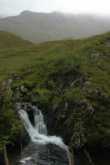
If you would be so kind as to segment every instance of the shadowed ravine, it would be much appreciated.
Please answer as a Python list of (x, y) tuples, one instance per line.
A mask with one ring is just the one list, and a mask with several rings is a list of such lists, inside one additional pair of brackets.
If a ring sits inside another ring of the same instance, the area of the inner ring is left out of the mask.
[[(21, 103), (17, 104), (17, 110), (21, 120), (29, 136), (31, 141), (29, 145), (26, 147), (22, 153), (20, 160), (17, 163), (17, 165), (19, 164), (20, 165), (69, 165), (73, 164), (71, 161), (70, 154), (67, 146), (66, 146), (61, 138), (56, 136), (48, 136), (47, 129), (46, 124), (45, 126), (43, 115), (41, 111), (35, 106), (33, 106), (30, 104), (24, 106), (24, 104), (23, 103), (23, 107)], [(34, 126), (31, 122), (29, 118), (27, 110), (29, 107), (32, 111), (34, 116)]]

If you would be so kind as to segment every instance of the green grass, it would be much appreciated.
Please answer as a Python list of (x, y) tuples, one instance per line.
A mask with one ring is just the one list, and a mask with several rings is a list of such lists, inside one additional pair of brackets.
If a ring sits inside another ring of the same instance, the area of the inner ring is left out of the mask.
[(107, 42), (110, 42), (110, 35), (109, 33), (104, 35), (86, 39), (85, 40), (81, 40), (73, 41), (75, 40), (48, 42), (43, 44), (35, 45), (26, 41), (24, 41), (12, 35), (7, 33), (1, 32), (0, 35), (0, 80), (1, 80), (8, 75), (14, 73), (18, 72), (23, 69), (27, 69), (34, 66), (37, 67), (37, 65), (45, 65), (47, 70), (49, 66), (50, 67), (53, 67), (54, 63), (58, 61), (64, 61), (64, 64), (68, 63), (68, 65), (74, 65), (74, 63), (80, 65), (82, 72), (89, 74), (90, 74), (90, 80), (97, 86), (101, 85), (102, 87), (106, 86), (104, 90), (109, 90), (110, 80), (110, 46), (107, 45)]

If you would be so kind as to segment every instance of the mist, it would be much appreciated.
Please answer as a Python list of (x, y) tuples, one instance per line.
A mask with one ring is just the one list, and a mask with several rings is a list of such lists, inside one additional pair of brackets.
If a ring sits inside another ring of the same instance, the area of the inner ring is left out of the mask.
[(97, 15), (106, 16), (110, 16), (110, 9), (109, 11), (110, 1), (108, 0), (94, 0), (90, 1), (86, 0), (67, 0), (69, 1), (63, 0), (18, 0), (10, 0), (12, 1), (6, 0), (0, 0), (0, 15), (2, 16), (17, 15), (21, 12), (25, 10), (28, 10), (36, 12), (52, 12), (57, 11), (66, 13), (81, 14), (88, 14)]

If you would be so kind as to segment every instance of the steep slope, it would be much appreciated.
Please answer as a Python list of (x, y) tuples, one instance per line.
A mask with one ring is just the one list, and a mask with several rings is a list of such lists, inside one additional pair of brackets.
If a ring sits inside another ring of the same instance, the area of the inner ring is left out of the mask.
[[(19, 70), (21, 66), (25, 64), (26, 60), (27, 55), (28, 57), (29, 51), (34, 46), (31, 42), (27, 41), (24, 40), (12, 34), (6, 32), (0, 31), (0, 80), (1, 82), (2, 78), (6, 78), (4, 77), (10, 73), (14, 73), (18, 68)], [(29, 64), (29, 59), (28, 62)]]
[[(109, 100), (110, 96), (110, 34), (104, 35), (93, 38), (82, 40), (73, 41), (71, 40), (59, 42), (48, 43), (41, 45), (41, 55), (44, 55), (36, 59), (36, 61), (30, 69), (31, 72), (29, 74), (24, 68), (24, 72), (21, 73), (22, 80), (16, 82), (13, 88), (16, 94), (16, 88), (18, 85), (21, 93), (20, 97), (23, 98), (23, 101), (31, 101), (38, 104), (40, 108), (44, 110), (44, 113), (48, 114), (48, 124), (49, 130), (56, 132), (64, 137), (67, 142), (72, 147), (79, 148), (87, 144), (90, 146), (93, 146), (97, 144), (101, 144), (103, 146), (108, 146), (108, 143), (110, 136), (109, 130), (110, 126), (109, 117), (110, 119), (110, 110), (109, 112), (110, 104)], [(23, 85), (25, 90), (23, 92), (20, 86)], [(27, 96), (25, 91), (29, 94)], [(66, 128), (66, 132), (64, 131)], [(46, 51), (43, 50), (46, 49)]]
[(25, 11), (20, 14), (20, 15), (13, 17), (9, 17), (1, 19), (0, 20), (0, 29), (3, 30), (11, 32), (21, 36), (23, 38), (29, 40), (33, 42), (41, 42), (55, 40), (59, 40), (67, 38), (80, 38), (94, 35), (109, 31), (110, 29), (110, 19), (105, 17), (106, 18), (96, 16), (88, 15), (77, 15), (57, 13), (36, 13), (28, 11)]
[[(1, 101), (1, 116), (0, 120), (2, 124), (0, 126), (1, 131), (5, 126), (8, 130), (5, 134), (11, 130), (11, 135), (9, 134), (11, 138), (17, 132), (19, 135), (19, 130), (14, 127), (13, 129), (13, 124), (14, 122), (16, 127), (16, 122), (19, 120), (14, 117), (12, 117), (16, 120), (10, 123), (10, 127), (6, 127), (7, 123), (3, 123), (3, 121), (10, 121), (10, 117), (14, 108), (13, 104), (17, 102), (30, 102), (37, 105), (44, 113), (46, 117), (46, 121), (51, 134), (55, 133), (64, 137), (66, 143), (70, 145), (71, 149), (77, 149), (82, 148), (88, 146), (96, 147), (97, 146), (109, 148), (110, 146), (110, 103), (110, 33), (108, 33), (103, 35), (81, 40), (75, 40), (57, 41), (40, 44), (36, 46), (35, 45), (28, 49), (26, 48), (19, 48), (19, 52), (12, 54), (11, 49), (10, 50), (10, 54), (7, 53), (3, 55), (4, 59), (0, 60), (0, 66), (2, 66), (1, 75), (4, 75), (12, 80), (8, 87), (5, 91), (3, 89), (2, 97), (0, 97)], [(0, 138), (2, 139), (6, 135), (1, 134)], [(13, 130), (15, 131), (13, 135)], [(3, 80), (3, 77), (0, 79)]]

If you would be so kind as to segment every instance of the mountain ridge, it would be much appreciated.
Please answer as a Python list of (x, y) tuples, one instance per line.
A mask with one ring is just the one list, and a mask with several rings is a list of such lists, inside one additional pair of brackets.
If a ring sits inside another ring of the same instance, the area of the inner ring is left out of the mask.
[(60, 40), (69, 38), (73, 39), (89, 37), (94, 35), (99, 34), (110, 31), (110, 19), (96, 16), (88, 15), (80, 15), (68, 14), (56, 12), (51, 13), (47, 13), (37, 12), (39, 13), (28, 11), (24, 11), (19, 14), (20, 15), (10, 17), (2, 18), (0, 20), (0, 30), (2, 30), (10, 32), (15, 34), (23, 38), (24, 39), (29, 40), (32, 42), (39, 43), (43, 42), (48, 41)]

